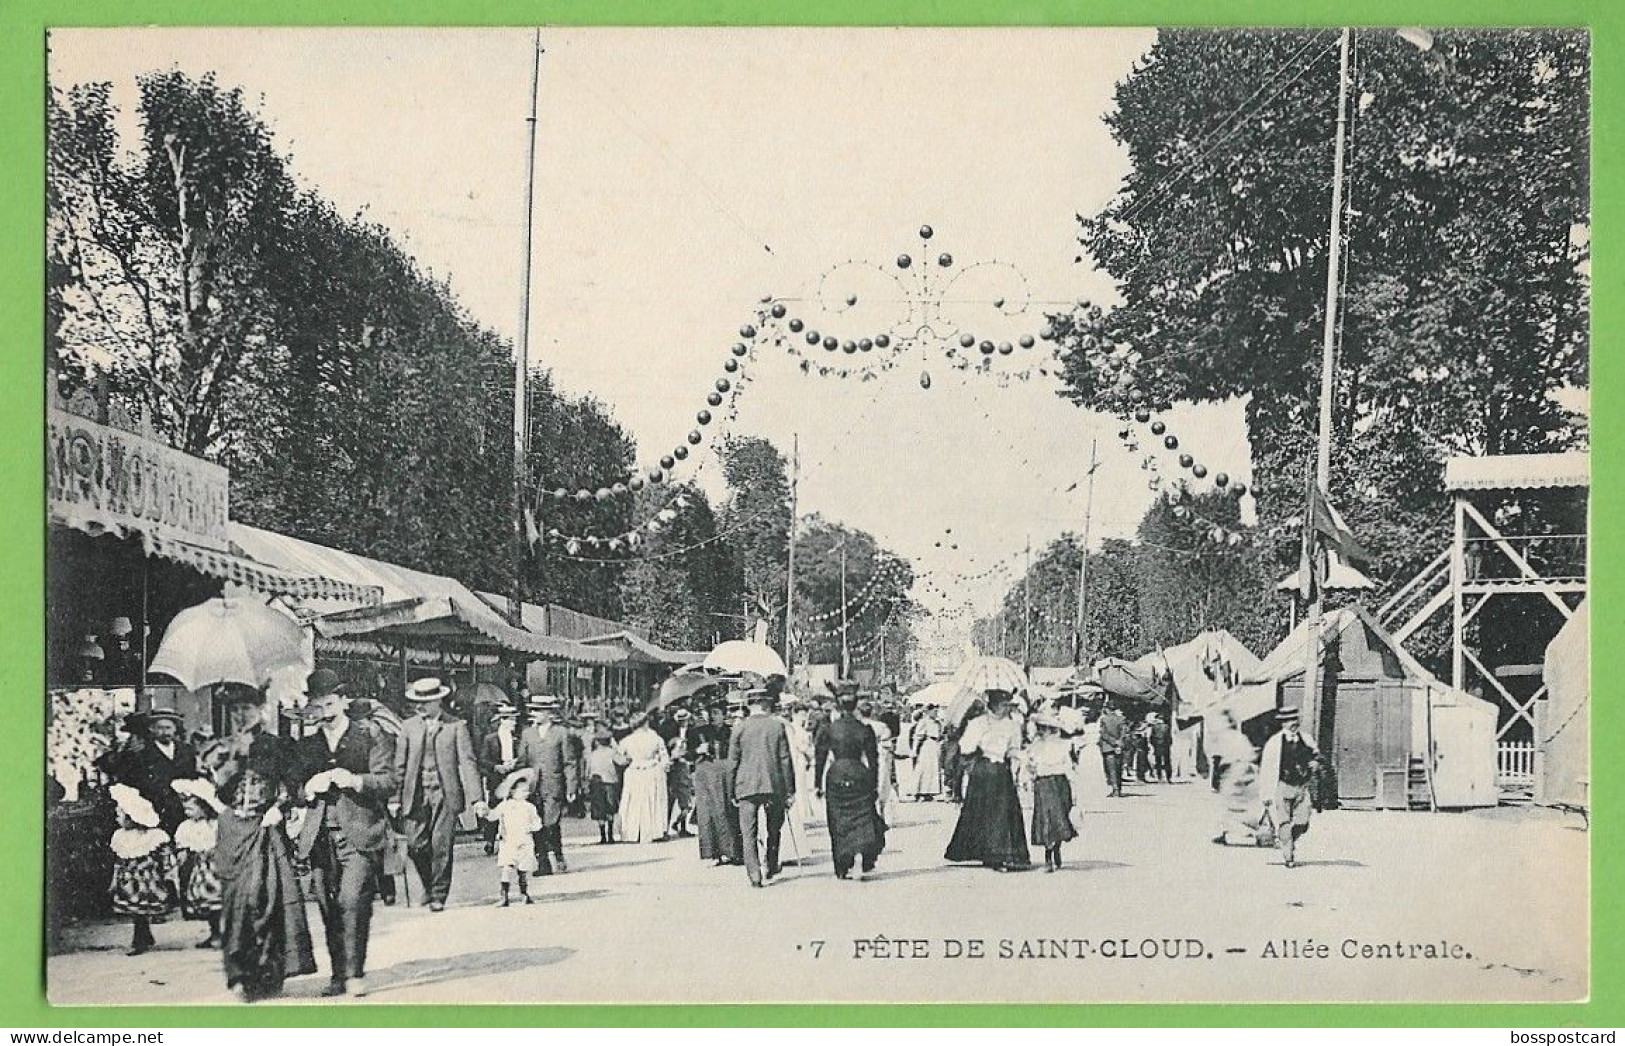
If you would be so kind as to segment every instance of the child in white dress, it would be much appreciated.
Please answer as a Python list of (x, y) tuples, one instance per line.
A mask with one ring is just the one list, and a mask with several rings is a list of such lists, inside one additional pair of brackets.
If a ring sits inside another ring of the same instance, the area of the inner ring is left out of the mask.
[(496, 860), (500, 875), (500, 906), (509, 907), (511, 886), (516, 878), (520, 896), (526, 905), (534, 903), (528, 892), (527, 876), (534, 873), (538, 867), (534, 833), (541, 831), (543, 824), (539, 813), (529, 798), (535, 772), (524, 768), (511, 774), (497, 787), (495, 797), (500, 801), (485, 815), (497, 825)]

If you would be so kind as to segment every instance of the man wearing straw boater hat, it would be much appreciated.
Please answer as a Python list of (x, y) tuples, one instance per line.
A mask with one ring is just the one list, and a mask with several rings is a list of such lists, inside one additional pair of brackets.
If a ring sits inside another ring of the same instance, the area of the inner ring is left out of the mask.
[(1266, 817), (1273, 823), (1285, 866), (1290, 869), (1296, 867), (1296, 841), (1308, 831), (1312, 814), (1312, 794), (1321, 759), (1319, 751), (1300, 731), (1298, 708), (1283, 708), (1277, 713), (1281, 730), (1266, 742), (1260, 759), (1259, 788)]
[[(519, 748), (521, 733), (518, 724), (518, 712), (509, 705), (500, 706), (493, 716), (494, 729), (481, 740), (480, 763), (486, 786), (494, 800), (496, 790), (519, 765)], [(494, 853), (497, 839), (497, 821), (488, 818), (484, 823), (485, 852), (489, 855)]]
[(306, 683), (307, 715), (318, 727), (296, 743), (305, 800), (312, 804), (299, 834), (297, 853), (311, 865), (317, 903), (323, 921), (330, 960), (329, 995), (347, 994), (355, 998), (365, 994), (365, 968), (374, 895), (389, 838), (388, 803), (399, 789), (393, 741), (383, 730), (371, 730), (350, 718), (342, 680), (329, 668), (312, 671)]
[(400, 782), (400, 806), (405, 822), (408, 853), (422, 881), (429, 908), (433, 913), (443, 910), (450, 891), (457, 818), (467, 812), (481, 817), (487, 811), (468, 724), (444, 711), (443, 703), (452, 691), (437, 678), (429, 677), (412, 682), (405, 695), (417, 713), (404, 721), (394, 757)]

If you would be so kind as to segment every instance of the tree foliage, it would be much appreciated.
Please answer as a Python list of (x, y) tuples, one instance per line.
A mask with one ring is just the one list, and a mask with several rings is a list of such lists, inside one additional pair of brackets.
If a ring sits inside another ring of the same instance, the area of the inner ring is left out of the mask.
[(769, 642), (776, 647), (782, 646), (788, 546), (791, 522), (790, 488), (785, 457), (767, 440), (757, 437), (732, 437), (721, 446), (724, 471), (730, 494), (723, 512), (723, 523), (730, 533), (730, 544), (736, 551), (742, 578), (744, 598), (761, 620), (771, 622)]
[[(1389, 32), (1358, 31), (1348, 128), (1346, 250), (1335, 396), (1332, 498), (1378, 559), (1387, 586), (1401, 585), (1442, 546), (1448, 510), (1439, 492), (1443, 460), (1451, 454), (1562, 450), (1584, 439), (1583, 425), (1552, 394), (1587, 380), (1588, 40), (1583, 31), (1437, 31), (1433, 50), (1424, 54)], [(1089, 305), (1055, 321), (1066, 352), (1067, 395), (1083, 405), (1110, 410), (1245, 397), (1260, 517), (1279, 557), (1291, 557), (1296, 539), (1282, 526), (1300, 510), (1316, 424), (1337, 81), (1336, 34), (1328, 31), (1167, 31), (1119, 88), (1108, 123), (1132, 164), (1120, 193), (1100, 214), (1080, 219), (1087, 253), (1114, 279), (1124, 304), (1107, 312)]]

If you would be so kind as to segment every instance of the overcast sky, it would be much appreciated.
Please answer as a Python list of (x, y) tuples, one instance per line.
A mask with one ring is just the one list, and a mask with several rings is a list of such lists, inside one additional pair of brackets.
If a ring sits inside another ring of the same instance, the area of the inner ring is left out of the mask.
[[(1155, 39), (1152, 30), (558, 30), (544, 30), (538, 132), (531, 352), (568, 392), (596, 395), (636, 439), (645, 468), (685, 437), (741, 326), (762, 296), (861, 302), (847, 317), (798, 306), (813, 325), (857, 337), (878, 326), (887, 284), (876, 270), (837, 269), (851, 259), (895, 270), (897, 254), (1010, 264), (977, 270), (958, 288), (955, 319), (998, 340), (1040, 328), (1045, 303), (1113, 299), (1109, 279), (1078, 262), (1076, 213), (1095, 213), (1118, 188), (1127, 163), (1102, 123), (1114, 88)], [(522, 251), (525, 121), (529, 101), (531, 31), (519, 30), (71, 30), (51, 35), (53, 83), (110, 80), (129, 111), (138, 73), (172, 67), (247, 89), (303, 183), (389, 227), (428, 270), (445, 279), (476, 319), (511, 337), (518, 328)], [(1129, 535), (1152, 495), (1138, 461), (1118, 444), (1115, 422), (1065, 404), (1051, 378), (999, 388), (991, 379), (953, 373), (938, 350), (918, 350), (871, 383), (802, 375), (784, 351), (763, 348), (733, 431), (765, 435), (786, 451), (801, 436), (801, 509), (865, 528), (950, 588), (986, 605), (1002, 586), (952, 582), (1082, 525), (1089, 441), (1101, 439), (1092, 540)], [(1251, 478), (1239, 403), (1176, 411), (1170, 419), (1213, 470)], [(936, 230), (927, 252), (917, 236), (923, 223)]]

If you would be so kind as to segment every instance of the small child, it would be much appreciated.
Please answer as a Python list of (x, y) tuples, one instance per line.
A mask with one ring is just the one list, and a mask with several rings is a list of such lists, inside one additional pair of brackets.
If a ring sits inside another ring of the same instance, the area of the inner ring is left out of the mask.
[(177, 828), (174, 841), (178, 857), (181, 911), (185, 919), (207, 922), (208, 936), (195, 946), (201, 949), (217, 948), (220, 944), (220, 915), (222, 907), (222, 886), (215, 867), (214, 853), (217, 840), (217, 817), (222, 807), (210, 782), (203, 779), (173, 781), (171, 787), (182, 796), (187, 818)]
[(1031, 822), (1031, 842), (1045, 848), (1046, 872), (1055, 872), (1062, 866), (1061, 845), (1077, 836), (1069, 815), (1073, 806), (1070, 776), (1075, 768), (1073, 746), (1061, 734), (1061, 722), (1053, 712), (1043, 711), (1032, 718), (1039, 735), (1024, 754), (1033, 782), (1033, 810)]
[(588, 793), (591, 818), (599, 824), (601, 845), (614, 843), (614, 822), (620, 802), (622, 768), (630, 761), (620, 751), (607, 731), (594, 734), (588, 761), (589, 780)]
[(132, 944), (125, 954), (134, 957), (148, 952), (156, 945), (150, 921), (168, 914), (174, 907), (177, 890), (176, 855), (170, 836), (159, 827), (159, 817), (152, 803), (133, 788), (124, 784), (115, 784), (108, 790), (119, 811), (119, 827), (112, 835), (110, 844), (114, 857), (111, 885), (112, 907), (115, 913), (130, 916), (133, 922)]
[(534, 903), (528, 892), (527, 876), (537, 871), (538, 865), (534, 834), (542, 830), (543, 824), (539, 813), (529, 798), (535, 771), (521, 768), (507, 776), (494, 792), (499, 802), (486, 815), (497, 824), (498, 836), (496, 859), (500, 874), (501, 892), (500, 907), (510, 906), (510, 886), (516, 876), (520, 895), (526, 905)]

